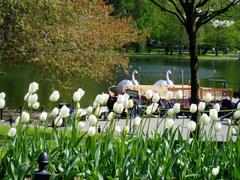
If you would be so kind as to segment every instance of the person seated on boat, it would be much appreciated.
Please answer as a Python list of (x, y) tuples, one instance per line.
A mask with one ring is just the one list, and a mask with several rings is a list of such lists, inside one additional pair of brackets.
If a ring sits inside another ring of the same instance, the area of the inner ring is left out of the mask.
[(240, 103), (240, 92), (238, 92), (234, 91), (232, 101), (233, 107), (236, 108), (238, 103)]

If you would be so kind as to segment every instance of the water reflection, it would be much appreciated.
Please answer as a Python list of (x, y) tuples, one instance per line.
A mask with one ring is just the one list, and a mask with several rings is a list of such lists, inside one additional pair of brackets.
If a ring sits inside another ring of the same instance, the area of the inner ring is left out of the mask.
[[(23, 104), (23, 97), (28, 89), (28, 84), (33, 81), (39, 82), (40, 86), (39, 93), (38, 91), (40, 102), (41, 104), (48, 105), (48, 98), (53, 89), (58, 89), (61, 94), (61, 102), (71, 102), (72, 94), (76, 89), (80, 87), (87, 91), (84, 97), (81, 101), (81, 105), (85, 107), (91, 104), (97, 94), (102, 92), (106, 92), (108, 87), (111, 85), (104, 81), (102, 82), (96, 82), (93, 80), (88, 78), (76, 79), (72, 79), (71, 85), (73, 89), (67, 90), (60, 86), (54, 86), (50, 83), (39, 79), (39, 75), (30, 68), (20, 66), (10, 70), (6, 74), (0, 76), (0, 92), (3, 91), (7, 94), (6, 100), (7, 106), (16, 107)], [(165, 79), (165, 74), (168, 69), (173, 72), (173, 79), (176, 84), (181, 84), (182, 81), (181, 76), (182, 69), (184, 73), (184, 83), (188, 85), (190, 78), (189, 60), (168, 60), (146, 59), (132, 59), (130, 62), (131, 67), (131, 71), (140, 67), (140, 84), (154, 84), (159, 78), (160, 73), (163, 73)], [(217, 84), (209, 83), (209, 79), (217, 78), (220, 79), (225, 79), (228, 83), (228, 87), (234, 88), (236, 90), (240, 91), (240, 61), (221, 60), (207, 61), (205, 60), (200, 62), (199, 74), (200, 82), (201, 86), (217, 86), (221, 88), (222, 84)], [(117, 81), (123, 80), (124, 76), (123, 71), (117, 75)]]

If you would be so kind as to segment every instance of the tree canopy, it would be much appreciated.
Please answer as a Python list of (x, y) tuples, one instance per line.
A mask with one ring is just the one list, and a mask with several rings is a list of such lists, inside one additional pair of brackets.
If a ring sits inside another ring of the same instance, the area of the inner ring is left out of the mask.
[(60, 75), (75, 76), (88, 76), (100, 80), (104, 79), (109, 80), (112, 72), (117, 70), (121, 67), (127, 68), (127, 60), (121, 52), (121, 49), (124, 44), (137, 41), (139, 37), (138, 32), (132, 22), (131, 18), (110, 16), (113, 9), (100, 0), (70, 0), (64, 1), (58, 0), (54, 1), (42, 0), (2, 0), (0, 3), (0, 58), (1, 70), (3, 71), (8, 67), (20, 63), (36, 65), (36, 70), (42, 71), (46, 74), (50, 75), (49, 77), (57, 79)]

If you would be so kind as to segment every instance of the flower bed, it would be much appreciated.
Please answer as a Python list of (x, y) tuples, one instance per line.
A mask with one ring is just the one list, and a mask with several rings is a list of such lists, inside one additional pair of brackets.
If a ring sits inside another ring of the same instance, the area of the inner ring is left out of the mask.
[[(108, 121), (103, 129), (104, 133), (98, 134), (96, 133), (101, 113), (99, 108), (107, 103), (109, 96), (106, 94), (101, 94), (96, 97), (93, 105), (85, 109), (80, 109), (80, 101), (85, 92), (81, 89), (77, 90), (73, 95), (73, 101), (75, 106), (74, 113), (71, 113), (69, 108), (63, 105), (60, 109), (57, 106), (57, 102), (60, 96), (59, 92), (55, 91), (50, 96), (50, 100), (54, 106), (51, 110), (42, 112), (39, 117), (38, 123), (31, 127), (29, 123), (33, 110), (39, 108), (38, 97), (36, 93), (38, 89), (38, 83), (31, 83), (28, 92), (25, 97), (26, 104), (24, 110), (16, 120), (14, 125), (8, 129), (1, 141), (0, 152), (0, 176), (9, 179), (22, 179), (28, 175), (32, 175), (37, 168), (37, 159), (41, 152), (45, 151), (49, 156), (49, 164), (47, 168), (53, 178), (74, 179), (72, 178), (87, 179), (159, 179), (163, 178), (170, 179), (174, 178), (181, 179), (210, 179), (219, 178), (238, 179), (240, 176), (240, 142), (239, 138), (238, 127), (231, 124), (231, 121), (240, 119), (240, 110), (235, 110), (234, 116), (228, 120), (228, 129), (226, 142), (218, 142), (214, 140), (218, 132), (221, 130), (222, 126), (218, 119), (219, 105), (215, 105), (210, 111), (208, 116), (205, 111), (204, 113), (206, 102), (202, 102), (197, 105), (192, 104), (190, 107), (190, 113), (194, 113), (198, 111), (200, 116), (198, 124), (190, 120), (187, 126), (188, 133), (187, 138), (183, 138), (181, 125), (176, 129), (172, 129), (175, 122), (176, 115), (181, 112), (181, 106), (176, 103), (172, 109), (168, 110), (166, 115), (162, 118), (158, 118), (157, 126), (163, 122), (164, 130), (160, 132), (157, 127), (154, 129), (150, 129), (151, 114), (161, 110), (158, 103), (160, 97), (149, 90), (145, 97), (153, 103), (147, 106), (142, 116), (134, 118), (133, 126), (129, 128), (129, 118), (131, 109), (134, 105), (132, 101), (127, 94), (119, 95), (117, 101), (113, 107), (113, 112), (110, 112), (107, 117)], [(117, 117), (124, 111), (127, 113), (125, 126), (121, 127), (116, 125)], [(4, 108), (5, 102), (5, 94), (0, 92), (0, 108)], [(211, 123), (210, 129), (207, 135), (203, 129), (208, 123)], [(67, 120), (68, 128), (58, 128), (63, 124), (63, 119)], [(85, 125), (85, 117), (90, 125), (86, 131), (82, 131)], [(54, 122), (54, 128), (49, 128), (50, 120)], [(236, 135), (236, 139), (233, 141), (232, 135)], [(206, 101), (208, 101), (210, 96), (208, 93)]]

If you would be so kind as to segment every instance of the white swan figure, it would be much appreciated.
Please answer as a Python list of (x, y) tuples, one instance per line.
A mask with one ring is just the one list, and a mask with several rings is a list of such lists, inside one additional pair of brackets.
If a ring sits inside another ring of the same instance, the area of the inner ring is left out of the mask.
[(132, 85), (139, 85), (138, 81), (135, 79), (135, 75), (139, 74), (138, 73), (135, 69), (132, 74), (132, 80), (128, 80), (126, 79), (119, 82), (116, 87), (118, 93), (122, 93), (125, 92), (125, 87)]
[(153, 84), (155, 85), (153, 86), (160, 86), (173, 85), (174, 83), (173, 82), (169, 77), (169, 75), (173, 74), (172, 73), (169, 69), (166, 73), (166, 80), (159, 80)]

